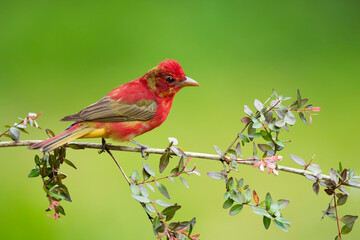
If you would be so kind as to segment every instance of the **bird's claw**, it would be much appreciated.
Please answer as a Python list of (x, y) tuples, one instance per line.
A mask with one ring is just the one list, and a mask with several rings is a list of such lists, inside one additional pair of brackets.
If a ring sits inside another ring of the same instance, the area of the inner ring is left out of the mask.
[(101, 154), (107, 150), (107, 147), (106, 142), (104, 138), (102, 138), (102, 149), (98, 151), (98, 154)]
[(141, 147), (141, 151), (142, 159), (143, 157), (146, 161), (149, 156), (149, 153), (145, 153), (145, 150), (150, 147), (147, 147), (149, 146), (144, 145)]

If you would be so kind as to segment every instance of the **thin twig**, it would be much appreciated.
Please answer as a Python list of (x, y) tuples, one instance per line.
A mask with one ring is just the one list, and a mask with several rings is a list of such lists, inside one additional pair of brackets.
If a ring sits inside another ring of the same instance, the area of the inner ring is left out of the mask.
[[(304, 176), (306, 175), (310, 175), (324, 180), (329, 179), (330, 181), (330, 176), (321, 174), (317, 175), (310, 171), (299, 169), (279, 165), (277, 170), (300, 175)], [(24, 141), (13, 142), (15, 141), (0, 142), (0, 148), (5, 147), (25, 146), (29, 146), (42, 141), (40, 140), (22, 140)], [(213, 160), (217, 161), (221, 161), (223, 159), (218, 155), (211, 154), (192, 152), (184, 152), (189, 157), (201, 159)], [(141, 152), (142, 149), (139, 147), (125, 146), (121, 146), (117, 145), (107, 144), (109, 150), (131, 152)], [(80, 146), (84, 148), (98, 149), (102, 149), (102, 144), (93, 143), (77, 142), (70, 142), (73, 144)], [(167, 149), (147, 148), (144, 153), (155, 154), (164, 154)], [(356, 188), (360, 188), (360, 183), (354, 182), (347, 182), (342, 185)], [(238, 164), (251, 165), (255, 163), (254, 161), (238, 161)], [(175, 155), (174, 153), (170, 152), (171, 155)]]
[(335, 192), (333, 195), (334, 202), (334, 206), (336, 215), (337, 226), (338, 230), (338, 235), (340, 238), (341, 239), (342, 239), (341, 232), (339, 224), (339, 220), (337, 208), (336, 197)]

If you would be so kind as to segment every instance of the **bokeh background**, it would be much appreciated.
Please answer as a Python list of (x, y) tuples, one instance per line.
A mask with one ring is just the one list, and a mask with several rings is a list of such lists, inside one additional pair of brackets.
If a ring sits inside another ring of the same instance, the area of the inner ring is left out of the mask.
[[(292, 153), (308, 160), (316, 153), (316, 161), (326, 173), (341, 160), (344, 166), (354, 168), (360, 175), (360, 162), (358, 158), (359, 121), (360, 41), (360, 1), (321, 0), (317, 1), (141, 1), (61, 1), (41, 0), (27, 1), (0, 1), (0, 99), (1, 125), (12, 124), (29, 112), (44, 112), (38, 122), (43, 129), (48, 128), (59, 134), (68, 124), (57, 121), (62, 117), (76, 112), (99, 99), (117, 86), (143, 75), (147, 70), (166, 58), (176, 59), (181, 63), (187, 75), (201, 83), (201, 87), (183, 89), (176, 97), (168, 119), (161, 127), (136, 139), (140, 142), (155, 147), (165, 147), (169, 136), (177, 137), (183, 150), (214, 153), (213, 144), (225, 149), (243, 125), (240, 121), (243, 115), (243, 104), (251, 105), (256, 97), (263, 101), (270, 95), (272, 87), (282, 95), (296, 97), (296, 88), (315, 105), (323, 108), (320, 115), (315, 117), (311, 127), (299, 122), (286, 137), (293, 140), (281, 154), (285, 157), (281, 164), (296, 167), (287, 154)], [(47, 200), (42, 189), (40, 179), (28, 179), (27, 175), (34, 164), (33, 159), (35, 152), (20, 147), (0, 149), (1, 162), (0, 187), (0, 230), (2, 239), (154, 239), (151, 226), (143, 211), (135, 200), (130, 197), (130, 190), (113, 162), (106, 154), (98, 155), (96, 150), (68, 151), (68, 158), (77, 165), (78, 171), (64, 165), (63, 171), (69, 175), (66, 181), (74, 202), (63, 204), (68, 215), (57, 222), (46, 216)], [(292, 201), (283, 214), (293, 223), (288, 234), (272, 226), (266, 231), (262, 225), (262, 219), (247, 208), (233, 218), (222, 208), (224, 187), (222, 182), (208, 178), (205, 172), (221, 170), (221, 165), (217, 162), (193, 159), (203, 176), (186, 177), (191, 189), (187, 189), (180, 183), (167, 183), (172, 202), (184, 206), (177, 214), (178, 220), (188, 220), (196, 215), (198, 222), (194, 229), (205, 239), (333, 239), (337, 231), (335, 222), (327, 218), (320, 222), (321, 210), (325, 210), (330, 199), (323, 192), (317, 197), (312, 191), (310, 182), (301, 177), (281, 172), (277, 178), (247, 166), (240, 167), (240, 175), (262, 198), (270, 191), (274, 199), (286, 198)], [(133, 169), (140, 169), (142, 160), (138, 154), (119, 152), (115, 154), (129, 175)], [(351, 195), (346, 206), (340, 208), (340, 215), (350, 214), (359, 215), (360, 190), (349, 189)], [(31, 135), (22, 135), (22, 139), (46, 139), (44, 130), (30, 129)], [(344, 239), (360, 239), (360, 226), (357, 222), (352, 233)], [(151, 156), (147, 162), (156, 168), (160, 156)]]

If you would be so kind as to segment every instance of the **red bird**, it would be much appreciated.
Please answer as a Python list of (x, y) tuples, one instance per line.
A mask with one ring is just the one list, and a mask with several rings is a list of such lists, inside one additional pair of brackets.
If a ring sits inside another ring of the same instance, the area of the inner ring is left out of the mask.
[(146, 146), (136, 143), (132, 139), (161, 125), (167, 117), (171, 107), (175, 95), (183, 86), (200, 86), (197, 82), (190, 78), (186, 77), (181, 66), (177, 61), (167, 59), (148, 71), (144, 76), (127, 83), (116, 88), (97, 102), (87, 107), (76, 114), (64, 117), (61, 121), (74, 121), (74, 123), (64, 132), (54, 137), (33, 145), (28, 149), (38, 149), (44, 152), (49, 152), (73, 140), (80, 138), (111, 138), (120, 141), (130, 141), (144, 148)]

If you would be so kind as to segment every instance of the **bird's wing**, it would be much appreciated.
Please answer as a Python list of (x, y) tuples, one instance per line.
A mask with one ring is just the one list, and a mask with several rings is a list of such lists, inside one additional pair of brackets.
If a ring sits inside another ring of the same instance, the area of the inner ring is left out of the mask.
[(155, 100), (141, 100), (130, 104), (128, 103), (121, 102), (121, 100), (114, 100), (107, 96), (103, 98), (97, 102), (87, 107), (76, 114), (64, 117), (61, 121), (69, 121), (82, 122), (86, 121), (109, 122), (139, 121), (145, 121), (150, 119), (154, 117), (158, 105)]

